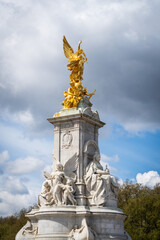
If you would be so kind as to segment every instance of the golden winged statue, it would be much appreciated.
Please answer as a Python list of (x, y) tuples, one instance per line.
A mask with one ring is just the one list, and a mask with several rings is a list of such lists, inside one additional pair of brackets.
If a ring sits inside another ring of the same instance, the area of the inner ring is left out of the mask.
[(63, 37), (63, 44), (64, 54), (68, 60), (69, 64), (67, 66), (69, 71), (70, 70), (71, 71), (70, 78), (70, 87), (67, 92), (66, 90), (64, 93), (65, 100), (62, 102), (63, 108), (68, 108), (77, 107), (79, 103), (80, 100), (86, 95), (90, 98), (88, 98), (90, 101), (91, 96), (94, 95), (95, 91), (94, 91), (90, 95), (85, 87), (84, 89), (81, 81), (83, 80), (82, 74), (83, 76), (84, 67), (84, 63), (87, 62), (87, 58), (83, 50), (83, 49), (80, 48), (82, 41), (79, 42), (77, 51), (75, 52), (66, 39), (64, 35)]
[(75, 82), (79, 82), (79, 81), (83, 80), (82, 75), (83, 75), (84, 67), (84, 63), (87, 62), (87, 59), (85, 54), (83, 50), (83, 49), (80, 48), (80, 43), (81, 45), (82, 41), (79, 42), (77, 51), (75, 53), (72, 47), (69, 44), (64, 35), (63, 40), (63, 46), (65, 57), (69, 59), (68, 60), (69, 64), (67, 65), (68, 69), (68, 70), (72, 71), (70, 75), (70, 80)]

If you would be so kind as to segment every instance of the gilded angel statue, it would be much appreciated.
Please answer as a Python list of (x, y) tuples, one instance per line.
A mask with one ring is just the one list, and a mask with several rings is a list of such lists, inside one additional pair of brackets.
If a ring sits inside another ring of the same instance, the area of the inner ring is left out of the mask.
[(82, 41), (79, 42), (77, 51), (75, 52), (66, 39), (64, 35), (63, 40), (63, 47), (65, 56), (69, 59), (68, 60), (69, 64), (67, 66), (69, 71), (70, 70), (71, 71), (70, 78), (70, 86), (68, 89), (68, 91), (65, 91), (64, 94), (65, 99), (62, 104), (63, 106), (63, 108), (68, 108), (77, 107), (80, 101), (84, 96), (88, 96), (88, 100), (90, 100), (90, 99), (95, 92), (95, 89), (92, 93), (88, 93), (86, 88), (83, 88), (82, 82), (81, 82), (83, 79), (82, 74), (83, 76), (84, 67), (84, 63), (87, 62), (87, 58), (83, 50), (83, 49), (80, 48)]
[(52, 198), (53, 199), (49, 198), (49, 201), (44, 204), (46, 205), (51, 205), (53, 204), (58, 205), (62, 205), (62, 204), (66, 205), (69, 203), (72, 205), (76, 205), (76, 201), (74, 197), (75, 188), (75, 184), (74, 183), (76, 180), (76, 172), (78, 165), (78, 156), (76, 152), (65, 164), (64, 166), (59, 162), (54, 159), (53, 171), (51, 174), (47, 172), (43, 172), (47, 182), (49, 182), (51, 189), (50, 189), (48, 194), (52, 193)]
[(64, 53), (66, 57), (68, 60), (69, 64), (67, 65), (68, 69), (69, 70), (73, 72), (70, 75), (70, 80), (74, 82), (78, 82), (82, 80), (83, 80), (82, 75), (83, 75), (84, 67), (84, 63), (87, 62), (87, 59), (85, 54), (83, 50), (83, 49), (80, 48), (82, 41), (79, 42), (77, 51), (75, 52), (66, 39), (64, 35), (63, 38), (63, 45)]

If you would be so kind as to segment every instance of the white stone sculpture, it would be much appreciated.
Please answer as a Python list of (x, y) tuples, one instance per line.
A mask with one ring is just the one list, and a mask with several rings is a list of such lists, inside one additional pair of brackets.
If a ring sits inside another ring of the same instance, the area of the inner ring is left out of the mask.
[(50, 184), (49, 180), (47, 180), (43, 183), (42, 188), (42, 189), (41, 193), (38, 198), (38, 202), (39, 206), (51, 205), (53, 201), (53, 195), (51, 189), (51, 182)]
[(73, 229), (71, 231), (69, 235), (69, 239), (72, 240), (95, 240), (95, 238), (97, 235), (94, 230), (92, 230), (87, 224), (86, 219), (85, 217), (82, 221), (81, 227), (79, 229), (76, 224)]
[(106, 181), (108, 184), (108, 192), (107, 196), (110, 197), (116, 198), (116, 199), (118, 198), (119, 188), (116, 178), (112, 175), (110, 175), (110, 172), (107, 165), (106, 166), (105, 171), (108, 173), (106, 177)]
[(23, 227), (23, 230), (22, 235), (28, 235), (26, 234), (36, 235), (38, 231), (38, 227), (34, 228), (34, 227), (30, 221), (27, 221), (26, 225)]
[(91, 161), (88, 165), (86, 169), (86, 174), (84, 178), (86, 185), (87, 190), (91, 196), (92, 198), (92, 200), (91, 205), (95, 205), (99, 206), (100, 205), (104, 206), (106, 203), (108, 198), (112, 197), (117, 198), (118, 190), (118, 185), (116, 180), (115, 177), (110, 175), (108, 168), (105, 169), (107, 170), (103, 170), (103, 168), (101, 164), (100, 163), (100, 154), (97, 152), (96, 152), (93, 157), (93, 161)]
[(64, 187), (63, 198), (63, 202), (66, 206), (68, 202), (68, 199), (72, 205), (76, 205), (77, 203), (75, 199), (73, 194), (75, 191), (72, 185), (73, 185), (73, 184), (72, 180), (68, 179), (67, 180), (66, 185)]
[(77, 154), (74, 154), (66, 163), (64, 166), (60, 163), (55, 162), (53, 166), (53, 169), (55, 165), (55, 168), (51, 174), (47, 173), (49, 172), (44, 172), (44, 177), (45, 175), (46, 181), (43, 183), (41, 195), (39, 197), (39, 204), (40, 206), (47, 205), (68, 205), (66, 204), (76, 205), (76, 201), (73, 194), (75, 191), (74, 183), (76, 179), (76, 175), (75, 171), (77, 170), (78, 158)]

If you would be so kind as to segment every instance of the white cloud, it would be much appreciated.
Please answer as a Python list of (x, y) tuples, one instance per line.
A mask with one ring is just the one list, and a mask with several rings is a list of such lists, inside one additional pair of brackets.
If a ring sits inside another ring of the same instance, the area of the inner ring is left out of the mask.
[(45, 171), (51, 173), (53, 170), (52, 165), (47, 165), (45, 166), (43, 171)]
[(6, 108), (3, 112), (3, 113), (2, 117), (3, 121), (8, 122), (12, 122), (14, 125), (15, 123), (19, 125), (19, 126), (23, 126), (23, 128), (26, 128), (24, 129), (31, 127), (35, 124), (36, 124), (35, 120), (32, 113), (31, 114), (30, 110), (26, 110), (15, 112), (11, 112), (7, 109)]
[(104, 154), (101, 154), (101, 163), (104, 169), (106, 168), (106, 164), (107, 166), (112, 173), (112, 171), (115, 172), (117, 171), (117, 169), (111, 166), (110, 163), (111, 161), (111, 163), (114, 162), (118, 162), (119, 160), (119, 156), (117, 154), (112, 156), (108, 156)]
[(14, 114), (13, 117), (17, 123), (18, 122), (27, 124), (31, 124), (32, 123), (34, 119), (33, 120), (33, 116), (29, 110), (25, 110), (27, 111), (21, 111), (17, 113)]
[(154, 133), (155, 131), (159, 129), (159, 125), (157, 122), (157, 124), (153, 122), (149, 122), (139, 121), (139, 119), (132, 119), (131, 121), (125, 122), (124, 120), (123, 125), (124, 129), (130, 133), (134, 134), (138, 134), (139, 136), (139, 133), (147, 131), (149, 128), (150, 130), (150, 132)]
[(21, 159), (23, 158), (19, 158), (14, 161), (11, 162), (11, 161), (7, 164), (6, 168), (7, 172), (11, 173), (12, 174), (22, 174), (29, 173), (37, 171), (43, 166), (43, 162), (40, 160), (36, 158), (28, 156), (28, 157)]
[(8, 159), (9, 161), (9, 154), (7, 150), (6, 150), (1, 153), (0, 154), (0, 165), (3, 165)]
[(4, 217), (7, 216), (8, 216), (20, 211), (23, 208), (28, 208), (29, 206), (33, 206), (34, 203), (37, 203), (37, 197), (34, 193), (30, 191), (29, 194), (22, 194), (24, 195), (17, 194), (13, 194), (6, 191), (2, 191), (1, 193), (0, 191), (0, 215)]
[(28, 208), (29, 206), (33, 206), (33, 204), (36, 204), (38, 199), (38, 195), (40, 194), (42, 180), (36, 174), (37, 178), (36, 179), (31, 175), (28, 176), (28, 178), (24, 177), (19, 178), (19, 177), (12, 176), (8, 176), (8, 175), (4, 173), (3, 175), (0, 175), (0, 183), (1, 181), (0, 190), (0, 216), (6, 216), (16, 213), (14, 212), (18, 212), (23, 208)]
[[(7, 149), (11, 148), (19, 151), (20, 149), (24, 153), (28, 155), (48, 156), (48, 154), (52, 152), (52, 146), (53, 142), (45, 138), (36, 138), (32, 139), (27, 136), (27, 134), (24, 135), (23, 129), (15, 127), (16, 126), (9, 126), (6, 124), (0, 122), (0, 142), (1, 142), (8, 147)], [(13, 140), (14, 138), (14, 142)]]
[(143, 173), (138, 173), (136, 176), (137, 183), (144, 185), (142, 186), (147, 186), (152, 188), (153, 187), (158, 183), (160, 183), (160, 176), (157, 171), (148, 171), (150, 172), (146, 172), (142, 174)]
[(116, 154), (112, 156), (108, 156), (104, 154), (101, 154), (101, 157), (102, 161), (111, 162), (118, 162), (119, 161), (119, 157), (118, 154)]
[(1, 189), (6, 190), (6, 188), (8, 192), (14, 194), (28, 194), (28, 190), (27, 188), (20, 179), (17, 178), (12, 176), (2, 176), (1, 180), (2, 184)]
[(133, 42), (137, 42), (139, 38), (137, 33), (134, 31), (130, 29), (129, 31), (124, 34), (126, 38), (127, 38), (131, 41)]

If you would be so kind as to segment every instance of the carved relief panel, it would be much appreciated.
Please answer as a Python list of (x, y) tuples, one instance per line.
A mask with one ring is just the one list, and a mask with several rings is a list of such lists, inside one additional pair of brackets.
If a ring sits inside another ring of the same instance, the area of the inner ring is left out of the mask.
[(65, 133), (62, 133), (62, 148), (68, 149), (71, 145), (73, 140), (73, 137), (70, 131), (68, 130), (66, 130)]

